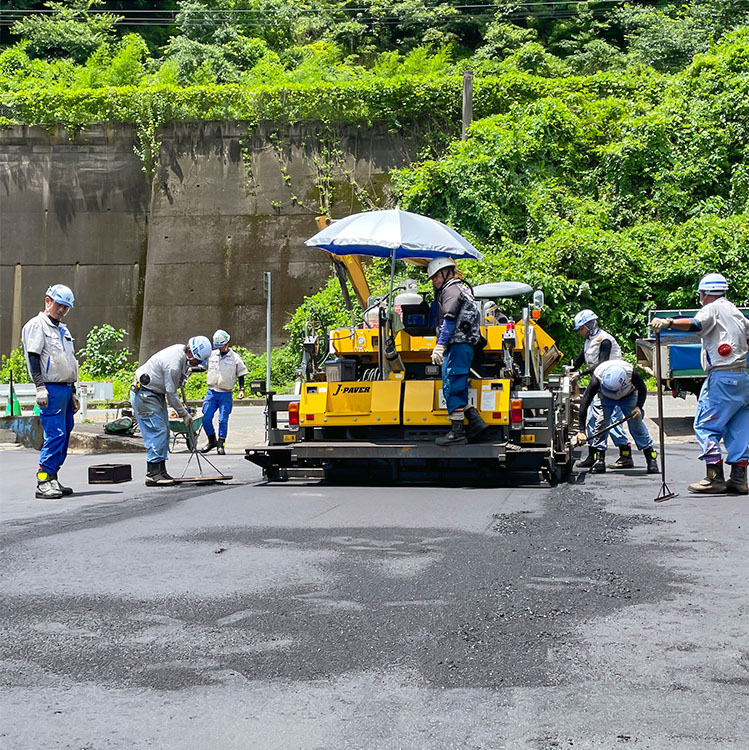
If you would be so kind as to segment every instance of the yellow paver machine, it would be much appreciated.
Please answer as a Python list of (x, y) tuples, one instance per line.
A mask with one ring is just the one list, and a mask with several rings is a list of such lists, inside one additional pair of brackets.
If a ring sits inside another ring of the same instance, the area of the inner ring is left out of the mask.
[(305, 338), (301, 380), (294, 395), (267, 394), (267, 444), (246, 449), (246, 459), (260, 466), (268, 482), (307, 476), (364, 483), (374, 481), (434, 481), (488, 485), (503, 483), (508, 471), (540, 472), (552, 484), (569, 474), (572, 464), (571, 434), (575, 433), (573, 398), (566, 367), (560, 374), (549, 374), (562, 357), (554, 341), (539, 324), (544, 295), (525, 284), (508, 281), (477, 286), (472, 291), (482, 310), (481, 341), (476, 350), (469, 381), (469, 399), (490, 427), (481, 434), (480, 442), (443, 447), (433, 442), (450, 428), (439, 367), (430, 362), (437, 337), (430, 305), (418, 292), (415, 280), (394, 286), (396, 256), (419, 264), (439, 254), (457, 256), (432, 239), (430, 255), (422, 246), (401, 255), (392, 251), (390, 292), (378, 297), (370, 296), (361, 261), (361, 255), (386, 255), (361, 246), (362, 229), (355, 233), (359, 243), (340, 255), (341, 246), (322, 245), (325, 229), (307, 242), (328, 249), (340, 279), (350, 279), (364, 310), (362, 320), (349, 327), (328, 331), (324, 358), (319, 356), (321, 345), (311, 328)]

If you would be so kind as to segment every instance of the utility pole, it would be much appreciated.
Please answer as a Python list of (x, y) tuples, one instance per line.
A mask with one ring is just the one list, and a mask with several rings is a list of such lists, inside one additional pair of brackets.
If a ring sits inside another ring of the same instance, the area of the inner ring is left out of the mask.
[(467, 130), (473, 119), (473, 74), (470, 70), (463, 73), (463, 88), (462, 111), (462, 140), (466, 140), (466, 136)]
[(264, 274), (264, 295), (266, 299), (266, 354), (266, 391), (271, 391), (271, 272), (267, 271)]

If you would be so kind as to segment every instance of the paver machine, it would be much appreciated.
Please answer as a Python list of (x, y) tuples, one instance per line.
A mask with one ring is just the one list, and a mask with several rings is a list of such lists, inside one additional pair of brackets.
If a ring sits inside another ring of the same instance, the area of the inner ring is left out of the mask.
[(442, 448), (434, 440), (449, 428), (440, 369), (430, 361), (436, 338), (429, 301), (419, 294), (414, 280), (395, 286), (381, 296), (371, 296), (359, 255), (331, 255), (341, 282), (349, 278), (365, 312), (350, 327), (328, 330), (325, 341), (319, 341), (311, 326), (304, 341), (302, 376), (294, 395), (267, 394), (267, 444), (246, 449), (246, 459), (260, 466), (267, 481), (281, 481), (298, 476), (319, 476), (334, 481), (436, 481), (480, 485), (502, 484), (510, 471), (539, 472), (552, 484), (567, 476), (571, 468), (576, 419), (567, 367), (558, 374), (549, 374), (562, 357), (556, 344), (540, 325), (544, 295), (525, 284), (508, 281), (477, 286), (472, 291), (482, 310), (481, 342), (477, 348), (469, 378), (469, 399), (489, 425), (478, 442)]

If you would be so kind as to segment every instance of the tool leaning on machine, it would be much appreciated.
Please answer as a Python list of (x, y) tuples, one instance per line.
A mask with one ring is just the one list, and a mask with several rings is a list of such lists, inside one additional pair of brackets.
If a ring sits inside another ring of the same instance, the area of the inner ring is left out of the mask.
[[(497, 484), (511, 470), (541, 472), (553, 484), (571, 471), (574, 410), (568, 373), (548, 375), (561, 356), (556, 344), (539, 324), (544, 294), (516, 281), (480, 285), (471, 290), (478, 314), (479, 343), (473, 348), (472, 361), (461, 365), (467, 377), (466, 439), (446, 439), (445, 430), (450, 428), (450, 394), (443, 384), (436, 320), (415, 279), (395, 285), (395, 262), (404, 260), (422, 268), (440, 257), (445, 267), (481, 256), (471, 244), (448, 227), (429, 218), (395, 209), (354, 215), (336, 222), (320, 218), (321, 231), (306, 243), (329, 252), (347, 300), (346, 277), (350, 281), (365, 312), (350, 327), (328, 331), (326, 346), (314, 341), (316, 333), (305, 337), (305, 368), (295, 396), (267, 394), (267, 444), (246, 449), (246, 459), (262, 467), (266, 480), (279, 482), (294, 476), (324, 476), (332, 480), (385, 478), (391, 481), (420, 480), (437, 476), (448, 481)], [(390, 259), (390, 284), (387, 293), (372, 296), (363, 271), (362, 255)], [(471, 430), (470, 415), (474, 411), (487, 428)], [(521, 298), (533, 294), (533, 304)]]

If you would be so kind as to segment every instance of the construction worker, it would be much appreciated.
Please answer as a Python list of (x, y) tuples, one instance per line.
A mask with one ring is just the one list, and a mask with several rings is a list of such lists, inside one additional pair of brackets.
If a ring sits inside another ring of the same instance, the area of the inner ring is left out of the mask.
[[(584, 344), (578, 356), (573, 363), (573, 372), (569, 375), (573, 381), (592, 373), (598, 365), (610, 359), (622, 359), (621, 349), (613, 336), (599, 327), (597, 314), (588, 308), (577, 313), (574, 319), (574, 328), (584, 339)], [(621, 425), (610, 430), (613, 443), (619, 448), (619, 457), (611, 468), (634, 468), (631, 446)], [(596, 395), (590, 406), (586, 428), (589, 436), (595, 432), (596, 426), (602, 420), (602, 412), (600, 395)], [(584, 460), (577, 462), (577, 466), (583, 468), (591, 468), (595, 462), (595, 452), (589, 447), (588, 456)], [(618, 406), (612, 414), (613, 422), (620, 421), (624, 416)], [(585, 364), (585, 369), (580, 369)]]
[[(468, 377), (474, 354), (474, 347), (480, 339), (480, 312), (470, 288), (458, 274), (455, 262), (450, 257), (438, 257), (429, 262), (427, 272), (435, 291), (435, 301), (438, 307), (437, 316), (437, 341), (431, 356), (432, 363), (442, 367), (443, 392), (451, 425), (450, 431), (444, 436), (436, 439), (438, 445), (446, 446), (466, 444), (469, 440), (476, 440), (488, 426), (474, 406), (468, 407)], [(464, 418), (468, 418), (468, 429), (464, 424)]]
[(74, 305), (74, 295), (67, 286), (56, 284), (46, 290), (44, 301), (44, 310), (25, 324), (22, 331), (22, 340), (28, 371), (36, 387), (36, 403), (39, 408), (44, 437), (37, 473), (36, 498), (57, 499), (73, 494), (73, 490), (62, 485), (58, 479), (58, 472), (66, 458), (70, 437), (74, 424), (74, 415), (79, 407), (75, 386), (78, 376), (78, 365), (74, 350), (74, 341), (67, 326), (61, 321)]
[(201, 366), (208, 360), (212, 349), (210, 341), (204, 335), (190, 338), (187, 345), (175, 344), (156, 353), (136, 370), (130, 401), (144, 439), (147, 461), (146, 486), (167, 486), (175, 484), (174, 479), (166, 472), (166, 461), (168, 457), (169, 427), (167, 404), (175, 410), (189, 429), (193, 419), (177, 394), (188, 378), (191, 368)]
[[(621, 359), (613, 359), (602, 363), (595, 368), (582, 399), (580, 410), (577, 440), (579, 445), (590, 439), (586, 429), (587, 411), (596, 395), (600, 394), (602, 414), (598, 429), (602, 429), (612, 421), (612, 415), (617, 406), (629, 419), (628, 428), (637, 446), (645, 455), (648, 473), (659, 473), (657, 454), (653, 447), (653, 442), (643, 420), (643, 409), (647, 394), (647, 388), (642, 378), (632, 365)], [(594, 452), (594, 462), (590, 470), (592, 474), (606, 472), (605, 454), (606, 442), (605, 433), (590, 440), (590, 449)]]
[[(238, 398), (244, 398), (244, 377), (249, 372), (241, 357), (229, 347), (230, 336), (226, 331), (219, 329), (213, 335), (213, 350), (208, 360), (207, 381), (208, 388), (202, 405), (203, 427), (209, 442), (200, 452), (206, 453), (216, 446), (218, 455), (225, 455), (225, 442), (228, 432), (228, 423), (233, 404), (232, 394), (235, 384), (239, 383)], [(219, 413), (217, 442), (212, 420), (217, 409)]]
[[(749, 322), (737, 307), (724, 296), (730, 287), (724, 276), (718, 273), (709, 273), (700, 280), (698, 287), (701, 308), (693, 318), (654, 318), (650, 324), (654, 330), (675, 329), (697, 333), (702, 340), (701, 362), (707, 376), (700, 393), (694, 423), (695, 433), (701, 449), (700, 459), (706, 462), (706, 478), (687, 486), (691, 492), (712, 494), (725, 492), (748, 495), (747, 464), (749, 456), (749, 376), (746, 371), (749, 331)], [(722, 438), (727, 452), (726, 461), (732, 466), (729, 480), (725, 480), (720, 442)]]

